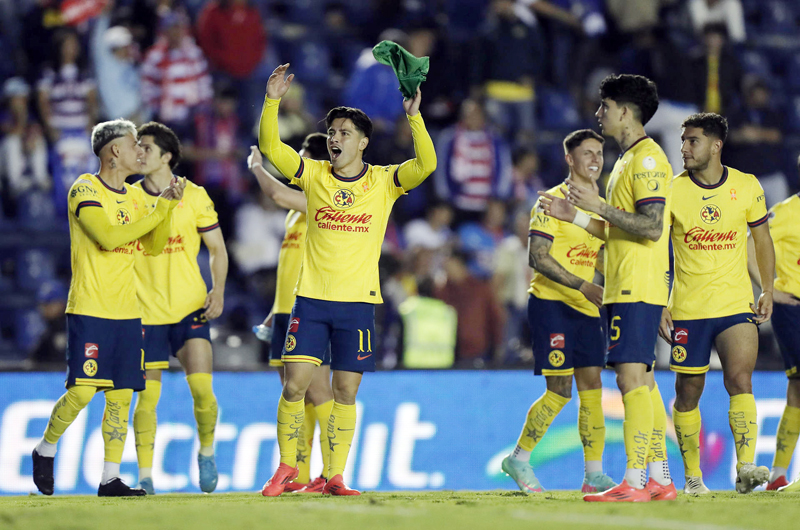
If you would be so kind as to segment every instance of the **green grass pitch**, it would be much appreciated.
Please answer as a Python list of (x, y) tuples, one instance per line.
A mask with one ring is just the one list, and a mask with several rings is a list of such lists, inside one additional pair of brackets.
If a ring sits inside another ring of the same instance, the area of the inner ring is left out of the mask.
[(133, 528), (137, 530), (174, 529), (208, 530), (237, 529), (314, 529), (329, 530), (392, 529), (431, 530), (484, 528), (494, 530), (515, 529), (658, 529), (713, 530), (763, 529), (778, 530), (800, 528), (800, 494), (760, 492), (745, 496), (730, 492), (716, 492), (704, 497), (679, 496), (678, 501), (637, 504), (616, 503), (600, 504), (583, 502), (579, 492), (554, 491), (532, 496), (508, 491), (474, 492), (436, 492), (366, 493), (359, 497), (324, 497), (317, 495), (287, 494), (278, 498), (264, 498), (258, 493), (214, 494), (210, 495), (174, 494), (142, 498), (104, 499), (88, 496), (56, 496), (0, 497), (0, 527), (4, 530), (119, 530)]

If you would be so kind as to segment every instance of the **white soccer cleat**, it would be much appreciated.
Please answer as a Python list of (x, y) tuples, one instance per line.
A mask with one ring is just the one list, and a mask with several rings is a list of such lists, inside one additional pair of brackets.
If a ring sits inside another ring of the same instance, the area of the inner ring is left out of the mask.
[(683, 492), (690, 495), (705, 495), (710, 493), (710, 491), (703, 482), (702, 477), (686, 476), (685, 479), (686, 480)]
[(757, 487), (767, 482), (770, 474), (769, 469), (765, 466), (756, 466), (751, 463), (744, 463), (739, 469), (736, 480), (736, 490), (738, 493), (745, 494), (752, 492)]

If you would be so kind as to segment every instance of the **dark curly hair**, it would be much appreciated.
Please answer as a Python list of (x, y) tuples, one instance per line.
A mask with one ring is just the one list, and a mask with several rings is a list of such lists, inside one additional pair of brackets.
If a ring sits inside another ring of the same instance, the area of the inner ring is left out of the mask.
[(705, 136), (718, 138), (725, 143), (728, 132), (728, 123), (726, 118), (716, 113), (695, 113), (686, 118), (681, 125), (682, 128), (692, 127), (701, 128)]
[(356, 129), (360, 131), (365, 137), (370, 138), (373, 131), (373, 125), (370, 118), (361, 110), (356, 108), (340, 106), (332, 109), (328, 112), (325, 120), (326, 130), (329, 129), (333, 121), (339, 118), (351, 119)]
[(174, 170), (178, 165), (181, 159), (181, 144), (176, 134), (168, 127), (160, 123), (151, 121), (140, 126), (137, 131), (139, 139), (143, 136), (152, 136), (155, 144), (160, 148), (162, 156), (166, 152), (172, 153), (172, 157), (169, 163), (170, 169)]
[(316, 160), (325, 160), (328, 158), (327, 141), (327, 135), (323, 133), (311, 133), (305, 137), (301, 149), (305, 151), (305, 157)]
[(600, 95), (602, 99), (608, 98), (615, 101), (619, 105), (631, 105), (634, 112), (634, 117), (644, 125), (652, 118), (658, 108), (659, 100), (655, 83), (643, 76), (626, 74), (610, 75), (603, 80), (600, 85)]

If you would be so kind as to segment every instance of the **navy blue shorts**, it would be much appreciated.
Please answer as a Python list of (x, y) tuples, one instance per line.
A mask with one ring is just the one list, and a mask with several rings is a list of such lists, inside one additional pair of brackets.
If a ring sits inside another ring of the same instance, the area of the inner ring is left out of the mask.
[(800, 367), (800, 306), (793, 306), (775, 303), (773, 306), (773, 312), (771, 320), (773, 329), (777, 339), (783, 359), (787, 376), (791, 377), (798, 375), (798, 367)]
[(742, 323), (748, 323), (755, 324), (753, 312), (739, 314), (716, 318), (688, 320), (673, 320), (672, 353), (670, 361), (670, 369), (675, 372), (687, 374), (702, 374), (707, 372), (709, 368), (711, 349), (715, 339), (718, 335), (729, 328)]
[[(275, 367), (283, 367), (283, 362), (281, 359), (290, 319), (290, 314), (282, 314), (273, 314), (272, 324), (273, 334), (273, 339), (270, 345), (270, 358), (269, 365)], [(322, 361), (322, 365), (331, 365), (330, 346), (329, 344)]]
[(131, 389), (138, 391), (145, 389), (144, 357), (142, 336), (143, 330), (140, 319), (116, 320), (73, 314), (66, 314), (67, 328), (67, 377), (66, 386), (90, 386), (106, 389)]
[(605, 341), (602, 331), (600, 318), (586, 315), (559, 301), (544, 300), (531, 295), (528, 301), (528, 320), (531, 330), (535, 362), (533, 374), (549, 376), (553, 375), (570, 376), (574, 374), (574, 369), (593, 366), (601, 367), (605, 366)]
[(655, 350), (661, 318), (664, 307), (642, 302), (633, 303), (615, 303), (608, 306), (609, 343), (608, 348), (607, 364), (611, 366), (626, 363), (642, 363), (647, 365), (647, 371), (651, 370), (655, 360)]
[(290, 322), (285, 338), (281, 359), (284, 363), (291, 362), (309, 362), (320, 366), (323, 362), (326, 352), (330, 346), (331, 369), (336, 370), (356, 372), (375, 372), (375, 358), (372, 346), (376, 340), (375, 327), (375, 304), (359, 302), (343, 302), (327, 301), (297, 296), (293, 308)]
[(169, 368), (169, 355), (175, 356), (187, 341), (195, 338), (204, 339), (210, 342), (210, 327), (204, 313), (205, 309), (201, 308), (185, 317), (179, 323), (163, 325), (144, 325), (144, 336), (145, 368), (149, 370), (163, 370)]

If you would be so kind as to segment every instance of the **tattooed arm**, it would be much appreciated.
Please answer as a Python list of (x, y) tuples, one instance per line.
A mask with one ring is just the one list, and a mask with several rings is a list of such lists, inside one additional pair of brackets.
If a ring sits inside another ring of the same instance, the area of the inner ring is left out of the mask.
[(637, 208), (635, 213), (626, 212), (613, 207), (603, 202), (599, 214), (613, 225), (633, 235), (649, 239), (655, 242), (661, 238), (663, 230), (663, 219), (665, 203), (651, 203), (642, 205)]
[(569, 272), (550, 255), (549, 251), (553, 242), (543, 237), (535, 236), (529, 236), (529, 265), (549, 279), (563, 285), (580, 291), (587, 299), (598, 307), (602, 306), (603, 288), (593, 283), (584, 280)]

